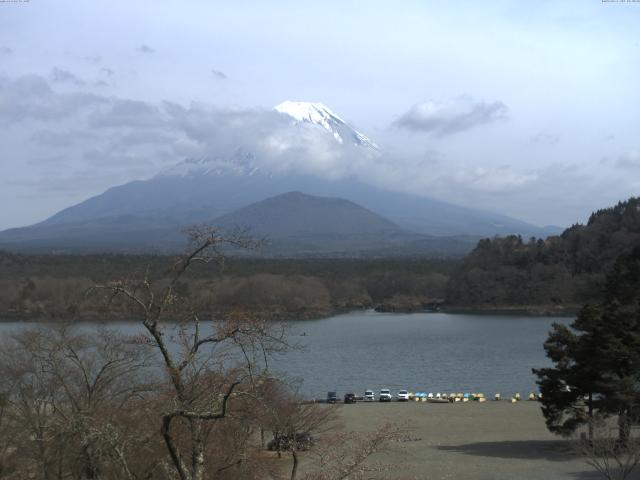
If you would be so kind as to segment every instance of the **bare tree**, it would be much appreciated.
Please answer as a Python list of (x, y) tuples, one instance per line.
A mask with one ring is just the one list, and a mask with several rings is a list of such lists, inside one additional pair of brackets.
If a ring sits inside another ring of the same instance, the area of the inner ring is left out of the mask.
[[(66, 329), (41, 328), (21, 332), (4, 341), (0, 349), (0, 373), (4, 381), (2, 385), (6, 419), (12, 430), (13, 436), (8, 438), (11, 448), (20, 451), (21, 463), (15, 471), (17, 478), (25, 478), (27, 472), (37, 471), (40, 478), (47, 479), (76, 478), (81, 479), (98, 479), (111, 471), (117, 478), (136, 479), (128, 464), (131, 452), (121, 440), (124, 436), (122, 414), (143, 403), (146, 392), (150, 390), (147, 355), (136, 346), (128, 343), (126, 338), (111, 331), (101, 330), (90, 335), (70, 331)], [(140, 448), (143, 435), (138, 431), (135, 448)]]
[(582, 436), (576, 444), (576, 452), (584, 458), (586, 462), (604, 478), (608, 480), (624, 480), (630, 477), (640, 463), (640, 438), (629, 433), (628, 440), (624, 442), (620, 441), (617, 429), (618, 427), (611, 424), (611, 420), (600, 416), (594, 416), (590, 422), (589, 429), (590, 437)]
[[(0, 479), (5, 478), (12, 474), (14, 469), (14, 464), (16, 449), (8, 440), (0, 440)], [(9, 403), (5, 392), (0, 393), (0, 439), (7, 439), (13, 436), (11, 425), (7, 418), (7, 410)]]
[(99, 290), (106, 290), (112, 298), (123, 297), (137, 307), (145, 334), (138, 339), (159, 351), (166, 381), (160, 418), (161, 433), (172, 465), (180, 480), (201, 480), (214, 474), (208, 468), (215, 463), (215, 451), (208, 450), (212, 436), (212, 424), (231, 415), (233, 403), (243, 398), (253, 398), (256, 388), (268, 374), (268, 353), (286, 348), (283, 329), (253, 315), (233, 312), (221, 320), (202, 322), (199, 314), (186, 297), (179, 295), (177, 285), (195, 264), (223, 258), (219, 249), (225, 246), (250, 247), (254, 244), (243, 232), (228, 237), (214, 229), (200, 228), (191, 232), (193, 248), (176, 262), (163, 278), (152, 281), (148, 275), (138, 281), (122, 280), (94, 287)]
[(307, 480), (363, 480), (371, 478), (373, 474), (388, 471), (394, 466), (388, 463), (376, 462), (371, 458), (375, 455), (387, 451), (391, 448), (392, 443), (409, 439), (407, 427), (390, 424), (386, 424), (371, 432), (346, 432), (328, 436), (311, 451), (310, 470), (303, 478)]
[(260, 390), (260, 409), (258, 413), (261, 428), (270, 432), (272, 437), (269, 447), (277, 452), (280, 459), (282, 452), (287, 452), (291, 454), (292, 458), (291, 480), (295, 480), (298, 474), (299, 462), (298, 452), (308, 450), (314, 446), (316, 437), (335, 428), (337, 419), (336, 406), (330, 405), (322, 405), (309, 402), (299, 395), (293, 387), (278, 379), (271, 379), (265, 382)]

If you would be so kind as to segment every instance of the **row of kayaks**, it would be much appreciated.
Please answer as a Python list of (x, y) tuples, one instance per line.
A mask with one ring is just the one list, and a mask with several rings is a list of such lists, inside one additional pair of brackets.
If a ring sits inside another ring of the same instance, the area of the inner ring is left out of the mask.
[[(410, 392), (409, 395), (409, 399), (417, 402), (440, 403), (450, 403), (476, 401), (481, 403), (487, 401), (487, 399), (483, 393), (442, 393)], [(530, 393), (527, 398), (530, 401), (538, 401), (542, 399), (542, 394)], [(518, 392), (509, 399), (513, 404), (522, 400), (522, 398)], [(496, 393), (493, 400), (498, 401), (502, 400), (502, 397), (500, 393)]]

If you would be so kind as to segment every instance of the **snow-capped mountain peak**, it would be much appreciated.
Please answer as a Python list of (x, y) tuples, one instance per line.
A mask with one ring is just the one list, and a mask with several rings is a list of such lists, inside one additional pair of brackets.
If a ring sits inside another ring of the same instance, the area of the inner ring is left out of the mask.
[[(286, 101), (274, 107), (276, 111), (289, 117), (291, 121), (288, 127), (294, 130), (303, 125), (315, 129), (322, 129), (317, 132), (325, 135), (324, 131), (329, 132), (333, 137), (347, 152), (347, 159), (353, 155), (363, 155), (369, 158), (376, 158), (380, 153), (380, 148), (366, 136), (356, 130), (322, 103)], [(160, 172), (159, 176), (181, 177), (214, 176), (234, 175), (239, 176), (270, 176), (275, 173), (269, 165), (269, 161), (260, 160), (249, 146), (240, 145), (233, 153), (212, 153), (199, 158), (188, 158)], [(277, 164), (277, 159), (271, 158), (271, 165)], [(257, 155), (261, 155), (265, 153), (260, 151), (258, 146)], [(307, 137), (300, 136), (300, 140), (304, 142)]]
[(286, 114), (298, 121), (304, 121), (318, 124), (329, 130), (331, 127), (330, 120), (342, 124), (347, 123), (322, 103), (316, 102), (285, 101), (274, 107), (278, 112)]
[(315, 124), (332, 133), (334, 137), (339, 143), (343, 144), (345, 140), (351, 140), (354, 145), (379, 153), (380, 148), (371, 140), (366, 136), (347, 124), (344, 120), (323, 104), (318, 102), (285, 101), (275, 106), (275, 110), (293, 118), (295, 122), (305, 122)]

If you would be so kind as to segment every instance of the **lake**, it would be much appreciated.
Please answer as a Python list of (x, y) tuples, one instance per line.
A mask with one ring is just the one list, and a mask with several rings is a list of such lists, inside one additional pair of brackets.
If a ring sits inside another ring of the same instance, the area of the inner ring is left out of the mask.
[[(362, 394), (365, 388), (379, 389), (385, 388), (432, 392), (482, 392), (488, 396), (499, 392), (505, 397), (517, 392), (524, 396), (537, 390), (531, 368), (551, 365), (544, 353), (543, 343), (553, 322), (570, 323), (572, 319), (564, 317), (539, 317), (508, 315), (480, 315), (433, 313), (396, 314), (367, 311), (340, 315), (324, 319), (291, 322), (290, 341), (305, 348), (274, 358), (272, 365), (274, 370), (284, 373), (290, 377), (303, 379), (300, 392), (308, 397), (323, 398), (328, 390), (337, 390), (340, 396), (349, 390)], [(19, 328), (29, 327), (30, 323), (7, 322), (0, 324), (0, 334)], [(140, 328), (137, 323), (119, 323), (109, 324), (127, 333), (136, 333)]]
[(538, 390), (531, 369), (551, 365), (542, 347), (553, 322), (570, 323), (572, 319), (564, 317), (559, 318), (503, 315), (465, 315), (438, 313), (389, 314), (370, 311), (341, 315), (321, 320), (295, 322), (291, 333), (308, 335), (290, 338), (306, 347), (304, 351), (288, 353), (285, 358), (276, 361), (276, 367), (292, 376), (304, 378), (302, 393), (315, 397), (325, 397), (327, 391), (336, 389), (340, 395), (347, 391), (364, 392), (365, 388), (379, 389), (387, 387), (393, 389), (407, 388), (411, 391), (442, 392), (482, 392), (489, 396), (499, 391), (504, 396), (518, 392), (524, 395)]

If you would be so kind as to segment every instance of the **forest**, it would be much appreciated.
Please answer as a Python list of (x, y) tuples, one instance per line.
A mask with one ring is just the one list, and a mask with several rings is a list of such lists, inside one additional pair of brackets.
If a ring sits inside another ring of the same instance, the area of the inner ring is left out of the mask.
[(476, 247), (465, 259), (449, 280), (446, 293), (447, 304), (463, 308), (483, 309), (518, 308), (554, 312), (565, 310), (574, 310), (587, 301), (596, 302), (602, 298), (605, 278), (619, 256), (629, 252), (640, 243), (640, 198), (631, 198), (610, 208), (598, 210), (591, 215), (586, 225), (577, 224), (565, 230), (561, 235), (540, 239), (532, 238), (526, 241), (517, 236), (481, 240)]
[[(177, 288), (201, 311), (213, 315), (242, 310), (281, 319), (297, 319), (316, 318), (346, 311), (371, 308), (407, 310), (422, 310), (425, 305), (442, 302), (448, 280), (456, 265), (455, 260), (439, 259), (284, 259), (226, 258), (224, 263), (214, 262), (194, 266), (189, 278), (181, 281)], [(56, 320), (127, 317), (131, 314), (125, 304), (116, 309), (106, 308), (84, 292), (96, 283), (146, 274), (153, 279), (161, 276), (173, 258), (164, 256), (118, 255), (31, 255), (0, 253), (0, 314), (7, 318), (35, 318)]]

